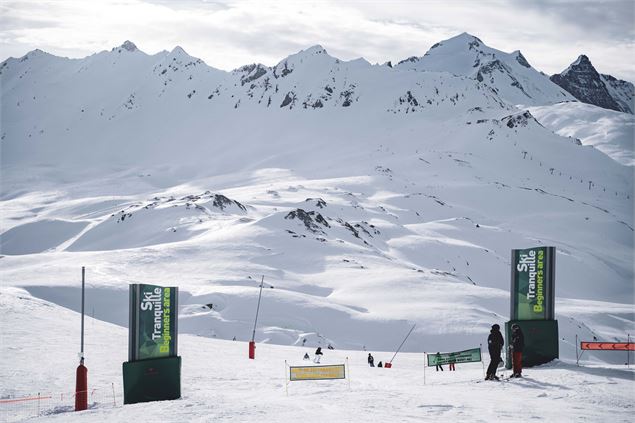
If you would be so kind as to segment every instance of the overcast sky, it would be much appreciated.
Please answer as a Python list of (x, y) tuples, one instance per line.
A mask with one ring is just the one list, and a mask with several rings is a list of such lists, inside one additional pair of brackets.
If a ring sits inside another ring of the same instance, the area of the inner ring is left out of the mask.
[(24, 1), (0, 0), (0, 61), (12, 56), (19, 57), (36, 48), (61, 56), (82, 57), (117, 46), (128, 39), (148, 54), (170, 49), (179, 45), (191, 55), (203, 59), (208, 65), (227, 70), (255, 62), (272, 65), (289, 55), (314, 44), (322, 44), (331, 55), (346, 60), (362, 56), (372, 63), (394, 62), (410, 56), (422, 56), (434, 43), (464, 32), (476, 35), (490, 47), (509, 52), (519, 49), (534, 67), (549, 74), (562, 71), (581, 54), (586, 54), (600, 72), (635, 82), (635, 0), (559, 0), (349, 1), (322, 0), (318, 1), (142, 0)]

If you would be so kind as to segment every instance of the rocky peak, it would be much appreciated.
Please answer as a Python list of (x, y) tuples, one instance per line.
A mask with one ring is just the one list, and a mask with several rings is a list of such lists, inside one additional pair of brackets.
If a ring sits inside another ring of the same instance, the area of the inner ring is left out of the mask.
[(123, 44), (117, 47), (115, 47), (110, 51), (114, 52), (121, 53), (124, 51), (133, 52), (138, 50), (137, 46), (132, 42), (128, 40), (126, 40)]
[(527, 68), (531, 68), (531, 66), (526, 59), (519, 50), (518, 50), (513, 53), (515, 56), (516, 60), (520, 65), (525, 67)]
[(274, 78), (283, 78), (290, 74), (299, 66), (304, 67), (308, 66), (309, 67), (324, 65), (325, 64), (330, 65), (335, 62), (339, 63), (339, 61), (328, 54), (326, 50), (320, 45), (315, 45), (289, 56), (281, 61), (276, 66), (272, 67), (272, 71)]
[[(411, 56), (406, 59), (399, 61), (398, 64), (399, 65), (410, 62), (411, 63), (415, 63), (419, 61), (420, 60), (419, 58), (415, 56)], [(434, 46), (433, 47), (434, 49)]]
[(128, 51), (132, 51), (130, 52), (137, 50), (137, 49), (136, 45), (132, 42), (128, 40), (126, 40), (120, 47)]
[(465, 32), (443, 41), (436, 43), (425, 53), (424, 57), (430, 55), (433, 50), (443, 46), (446, 50), (455, 52), (459, 51), (463, 51), (466, 46), (468, 51), (469, 50), (482, 53), (480, 47), (485, 44), (477, 37), (470, 34)]
[(586, 73), (594, 77), (599, 74), (598, 73), (587, 56), (585, 55), (580, 55), (570, 66), (561, 73), (562, 76), (568, 75), (570, 73), (579, 74)]
[(594, 67), (589, 59), (586, 55), (580, 55), (569, 67), (559, 74), (555, 74), (550, 77), (551, 81), (555, 83), (567, 91), (580, 101), (586, 103), (595, 105), (604, 108), (619, 111), (624, 111), (609, 91), (609, 89), (601, 76)]
[(181, 47), (180, 46), (176, 46), (170, 53), (170, 55), (175, 57), (182, 56), (189, 56), (185, 50)]
[(318, 44), (315, 45), (310, 47), (306, 49), (301, 51), (300, 53), (304, 53), (306, 55), (327, 54), (328, 56), (328, 53), (325, 48)]

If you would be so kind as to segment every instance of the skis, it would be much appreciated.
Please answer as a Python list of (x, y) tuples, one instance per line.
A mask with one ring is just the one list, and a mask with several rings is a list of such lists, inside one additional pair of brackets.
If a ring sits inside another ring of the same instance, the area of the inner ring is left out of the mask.
[(522, 376), (517, 378), (512, 376), (509, 376), (505, 377), (501, 376), (497, 379), (477, 380), (476, 383), (487, 382), (491, 381), (494, 382), (507, 382), (516, 379), (522, 379), (526, 377), (526, 375)]

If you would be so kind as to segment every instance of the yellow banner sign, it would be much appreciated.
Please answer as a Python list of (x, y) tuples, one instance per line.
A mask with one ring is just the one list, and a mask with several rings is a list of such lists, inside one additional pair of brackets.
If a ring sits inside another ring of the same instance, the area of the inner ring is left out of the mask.
[(311, 366), (302, 367), (298, 366), (290, 366), (290, 381), (307, 380), (343, 379), (345, 379), (345, 364), (339, 365)]

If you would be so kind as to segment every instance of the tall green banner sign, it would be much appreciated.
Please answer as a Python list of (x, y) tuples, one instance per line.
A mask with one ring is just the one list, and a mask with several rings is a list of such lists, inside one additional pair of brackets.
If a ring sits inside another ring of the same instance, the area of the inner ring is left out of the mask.
[(172, 357), (177, 356), (178, 326), (178, 287), (166, 287), (144, 284), (131, 284), (130, 288), (129, 339), (129, 362), (142, 360)]
[(511, 320), (553, 320), (555, 315), (554, 311), (555, 293), (555, 247), (536, 247), (534, 248), (512, 250), (511, 289)]

